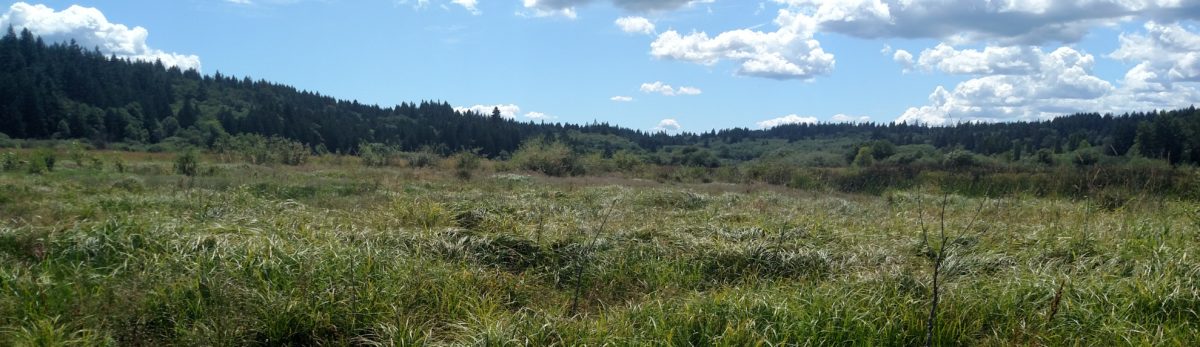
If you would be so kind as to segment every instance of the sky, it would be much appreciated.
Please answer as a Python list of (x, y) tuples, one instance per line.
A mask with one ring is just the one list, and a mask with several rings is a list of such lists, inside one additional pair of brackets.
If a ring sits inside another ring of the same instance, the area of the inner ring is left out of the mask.
[(130, 59), (162, 60), (165, 64), (276, 82), (344, 99), (385, 106), (429, 99), (487, 113), (499, 107), (505, 116), (524, 121), (586, 123), (597, 121), (650, 131), (696, 132), (735, 127), (756, 129), (791, 123), (834, 122), (913, 122), (943, 124), (1047, 119), (1076, 112), (1116, 113), (1186, 107), (1200, 100), (1200, 0), (544, 0), (157, 0), (8, 2), (0, 11), (0, 27), (27, 28), (50, 41), (75, 40), (83, 45)]

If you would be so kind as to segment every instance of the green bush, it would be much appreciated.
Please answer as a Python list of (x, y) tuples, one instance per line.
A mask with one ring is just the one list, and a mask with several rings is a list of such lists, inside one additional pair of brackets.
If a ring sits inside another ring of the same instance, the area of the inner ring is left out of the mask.
[(365, 166), (372, 167), (380, 167), (388, 165), (390, 156), (393, 154), (394, 150), (390, 147), (381, 143), (363, 143), (359, 145), (358, 154)]
[(254, 164), (272, 164), (276, 163), (288, 165), (304, 165), (312, 154), (308, 146), (301, 143), (277, 136), (267, 137), (256, 134), (240, 134), (235, 136), (219, 138), (212, 148), (224, 161), (241, 160)]
[(0, 156), (0, 170), (9, 171), (17, 169), (21, 164), (16, 154), (12, 152), (7, 152)]
[(868, 167), (873, 165), (875, 160), (872, 150), (872, 147), (866, 146), (859, 148), (857, 153), (852, 163), (853, 166), (858, 167)]
[(37, 173), (53, 171), (57, 160), (57, 155), (53, 150), (46, 148), (37, 150), (30, 161), (29, 170), (30, 173)]
[(1041, 164), (1048, 166), (1053, 166), (1056, 162), (1053, 152), (1051, 150), (1043, 148), (1044, 149), (1039, 149), (1036, 153), (1036, 161)]
[(1071, 162), (1080, 167), (1093, 165), (1099, 162), (1101, 154), (1099, 150), (1091, 147), (1077, 150), (1071, 156)]
[(980, 159), (973, 153), (969, 151), (960, 149), (952, 150), (944, 156), (943, 163), (944, 166), (950, 169), (957, 169), (974, 167), (980, 165)]
[(456, 176), (461, 179), (470, 179), (475, 171), (479, 169), (482, 161), (479, 155), (474, 152), (466, 151), (468, 152), (461, 152), (455, 155), (453, 159)]
[(522, 144), (518, 150), (514, 153), (512, 161), (521, 169), (539, 172), (552, 176), (563, 176), (580, 174), (582, 170), (570, 148), (564, 143), (560, 141), (553, 141), (540, 137), (528, 140)]
[(195, 176), (198, 172), (199, 161), (198, 154), (193, 149), (182, 153), (176, 157), (174, 167), (176, 173), (186, 176)]
[(625, 172), (633, 171), (643, 164), (645, 163), (638, 155), (628, 150), (620, 150), (613, 154), (612, 159), (613, 163), (618, 170)]
[(439, 158), (438, 154), (434, 153), (430, 148), (424, 148), (419, 151), (405, 154), (405, 159), (409, 167), (414, 168), (436, 167)]

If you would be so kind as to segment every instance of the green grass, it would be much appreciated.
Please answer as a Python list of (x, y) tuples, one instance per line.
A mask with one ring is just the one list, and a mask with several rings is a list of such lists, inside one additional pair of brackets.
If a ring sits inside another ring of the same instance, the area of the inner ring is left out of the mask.
[[(173, 175), (170, 156), (124, 155), (125, 172), (62, 165), (41, 175), (19, 170), (0, 174), (0, 345), (720, 345), (913, 345), (923, 343), (930, 298), (930, 246), (922, 242), (918, 208), (935, 229), (939, 192), (917, 188), (874, 196), (801, 191), (768, 186), (716, 184), (663, 184), (637, 180), (527, 177), (481, 173), (464, 182), (448, 170), (375, 168), (321, 164), (287, 167), (203, 163), (196, 178)], [(1194, 202), (1143, 197), (1110, 209), (1088, 200), (1059, 200), (1018, 195), (987, 200), (979, 223), (962, 233), (982, 198), (950, 195), (946, 222), (953, 245), (945, 262), (936, 345), (1200, 345), (1200, 210)], [(603, 233), (593, 235), (608, 205), (616, 206)], [(569, 314), (576, 285), (583, 287), (578, 315)], [(1064, 290), (1053, 318), (1051, 307), (1060, 285)]]

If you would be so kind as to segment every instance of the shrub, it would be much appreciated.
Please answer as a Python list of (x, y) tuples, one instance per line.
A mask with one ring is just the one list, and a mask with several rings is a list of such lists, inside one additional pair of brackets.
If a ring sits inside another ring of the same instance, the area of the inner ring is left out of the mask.
[(312, 153), (308, 146), (301, 143), (277, 136), (267, 137), (256, 134), (240, 134), (235, 136), (220, 138), (213, 147), (215, 151), (221, 156), (222, 160), (229, 161), (236, 159), (244, 160), (253, 164), (266, 164), (279, 163), (287, 165), (301, 165), (307, 162)]
[(481, 165), (481, 158), (476, 153), (467, 151), (468, 152), (461, 152), (455, 155), (453, 159), (456, 176), (461, 179), (470, 179), (474, 171), (478, 169)]
[(131, 177), (126, 177), (116, 181), (112, 184), (112, 188), (132, 192), (141, 192), (144, 188), (144, 184), (142, 179), (136, 177), (130, 176)]
[(44, 171), (53, 171), (55, 167), (57, 157), (55, 152), (53, 150), (44, 148), (37, 151), (30, 161), (30, 173), (40, 173)]
[(439, 156), (430, 149), (424, 148), (417, 152), (408, 153), (404, 156), (409, 167), (414, 168), (419, 168), (432, 167), (436, 166)]
[(363, 143), (359, 145), (358, 155), (362, 160), (363, 164), (369, 167), (380, 167), (388, 165), (389, 159), (393, 151), (389, 146), (379, 143)]
[(271, 154), (272, 159), (276, 159), (280, 163), (295, 166), (305, 164), (312, 153), (308, 147), (301, 143), (278, 137), (272, 137), (268, 143), (268, 147)]
[(943, 165), (951, 169), (975, 167), (979, 165), (980, 161), (975, 154), (969, 151), (960, 149), (952, 150), (944, 156)]
[(1036, 153), (1036, 159), (1038, 163), (1048, 166), (1054, 166), (1056, 161), (1052, 151), (1048, 149), (1042, 148), (1044, 149), (1039, 149)]
[(513, 156), (513, 161), (522, 169), (534, 171), (553, 176), (575, 175), (582, 171), (571, 150), (566, 144), (560, 141), (553, 141), (539, 137), (525, 141)]
[(174, 167), (177, 174), (188, 176), (195, 176), (198, 172), (198, 168), (199, 160), (196, 151), (192, 150), (188, 150), (180, 154), (176, 157)]
[(124, 173), (125, 172), (127, 168), (125, 163), (123, 159), (119, 157), (114, 157), (113, 160), (112, 164), (115, 171), (120, 173)]
[(69, 145), (68, 154), (72, 161), (79, 167), (84, 167), (87, 159), (86, 149), (84, 147), (80, 142), (76, 141), (72, 141)]
[(1092, 148), (1085, 148), (1077, 151), (1072, 155), (1072, 163), (1080, 167), (1093, 165), (1099, 162), (1100, 156), (1099, 150)]
[(18, 140), (14, 140), (10, 138), (7, 134), (0, 133), (0, 148), (12, 148), (19, 147), (20, 144)]
[(639, 156), (628, 150), (620, 150), (613, 154), (612, 160), (616, 168), (621, 171), (633, 171), (641, 165), (643, 164), (643, 160)]
[(19, 159), (15, 153), (11, 152), (7, 152), (0, 156), (0, 170), (9, 171), (17, 169), (20, 165)]
[(872, 147), (866, 146), (859, 148), (857, 153), (852, 163), (853, 166), (860, 167), (868, 167), (874, 164), (875, 159), (872, 151)]

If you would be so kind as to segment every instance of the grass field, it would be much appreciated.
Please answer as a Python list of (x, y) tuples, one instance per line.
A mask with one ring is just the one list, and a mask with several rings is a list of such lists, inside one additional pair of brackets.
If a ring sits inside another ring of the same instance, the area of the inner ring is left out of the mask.
[[(796, 190), (764, 185), (672, 184), (608, 177), (555, 178), (483, 171), (466, 181), (440, 169), (368, 168), (324, 160), (298, 167), (202, 163), (200, 177), (175, 176), (170, 155), (97, 153), (103, 167), (65, 163), (42, 175), (11, 170), (0, 175), (0, 345), (501, 345), (923, 345), (931, 307), (932, 273), (943, 225), (946, 236), (933, 345), (1198, 345), (1200, 337), (1200, 206), (1193, 202), (1144, 195), (1113, 210), (1083, 199), (1066, 200), (1013, 196), (986, 199), (943, 194), (930, 188), (888, 192), (879, 196)], [(120, 155), (123, 171), (110, 163)]]

